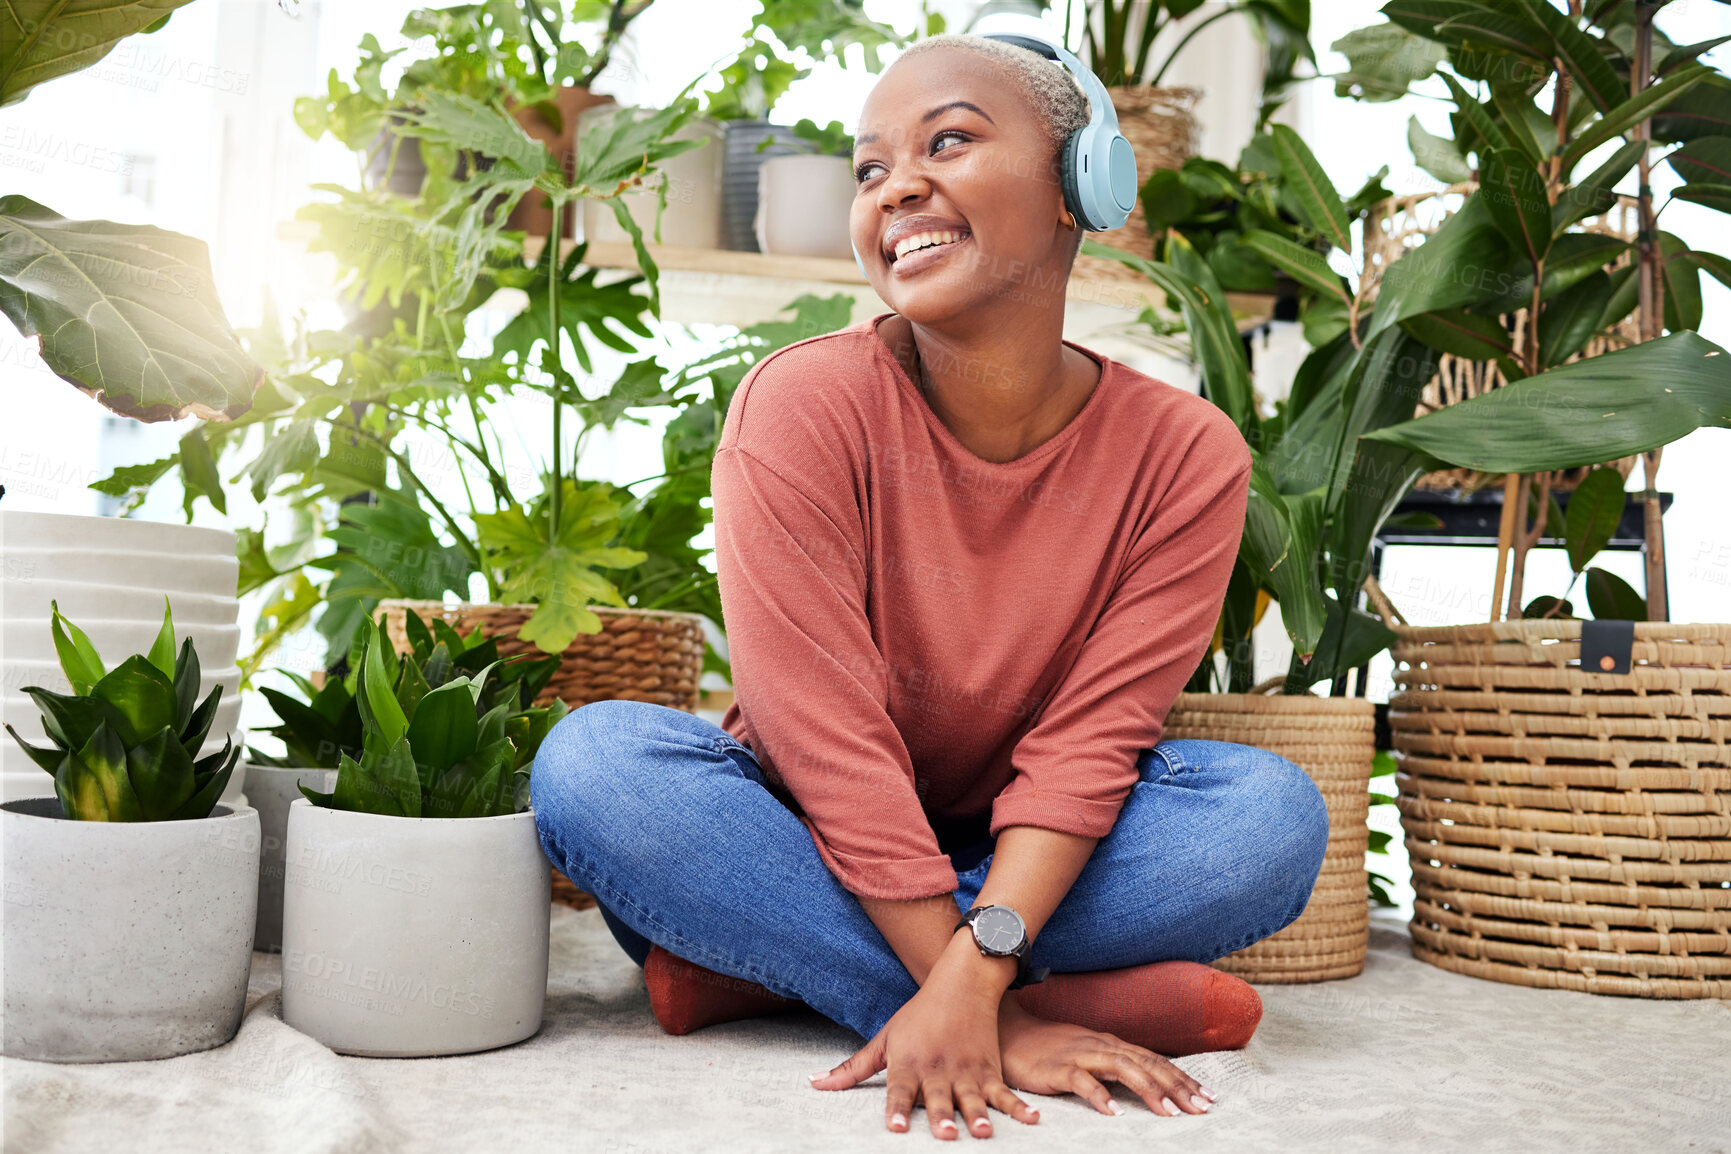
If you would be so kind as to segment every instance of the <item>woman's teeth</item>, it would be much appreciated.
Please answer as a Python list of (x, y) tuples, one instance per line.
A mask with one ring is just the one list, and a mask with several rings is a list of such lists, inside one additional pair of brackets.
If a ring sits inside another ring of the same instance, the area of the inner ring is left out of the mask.
[(893, 250), (897, 261), (909, 252), (929, 246), (952, 243), (961, 239), (966, 234), (953, 230), (942, 230), (921, 233), (904, 239), (897, 244)]

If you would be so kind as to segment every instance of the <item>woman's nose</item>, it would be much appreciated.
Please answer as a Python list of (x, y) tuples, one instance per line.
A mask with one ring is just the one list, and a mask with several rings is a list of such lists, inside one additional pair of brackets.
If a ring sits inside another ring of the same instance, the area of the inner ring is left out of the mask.
[(898, 164), (878, 186), (878, 203), (883, 212), (894, 212), (909, 202), (926, 198), (930, 195), (930, 185), (922, 166), (917, 161)]

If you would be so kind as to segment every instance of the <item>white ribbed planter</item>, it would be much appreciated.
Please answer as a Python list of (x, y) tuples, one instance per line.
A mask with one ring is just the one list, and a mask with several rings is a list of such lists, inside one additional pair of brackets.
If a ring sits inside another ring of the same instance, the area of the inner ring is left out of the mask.
[(5, 898), (2, 1050), (7, 1057), (63, 1062), (108, 1062), (165, 1058), (222, 1045), (235, 1035), (242, 1017), (251, 962), (259, 845), (257, 814), (249, 808), (218, 806), (211, 817), (197, 820), (126, 823), (63, 820), (57, 799), (13, 801), (0, 807)]
[(533, 812), (491, 818), (413, 819), (330, 810), (300, 799), (289, 806), (283, 924), (283, 1015), (285, 1022), (338, 1052), (367, 1056), (398, 1057), (450, 1055), (507, 1046), (533, 1035), (540, 1026), (547, 981), (550, 910), (550, 868), (538, 841)]
[[(34, 744), (45, 744), (38, 710), (21, 689), (32, 684), (56, 692), (70, 692), (52, 645), (50, 602), (88, 634), (110, 667), (133, 653), (147, 652), (160, 627), (165, 594), (172, 605), (178, 638), (192, 637), (201, 663), (201, 696), (220, 683), (225, 693), (202, 755), (221, 751), (226, 735), (243, 744), (239, 721), (238, 620), (236, 538), (227, 531), (116, 518), (2, 511), (0, 521), (0, 716)], [(0, 800), (53, 796), (52, 780), (8, 739), (0, 745)], [(223, 799), (239, 802), (245, 778), (238, 765)]]
[(281, 950), (286, 837), (289, 808), (292, 802), (303, 797), (297, 785), (302, 782), (317, 792), (331, 792), (337, 771), (325, 769), (289, 769), (243, 763), (236, 769), (245, 771), (248, 803), (259, 813), (261, 836), (259, 871), (259, 897), (254, 942), (256, 951), (277, 952)]

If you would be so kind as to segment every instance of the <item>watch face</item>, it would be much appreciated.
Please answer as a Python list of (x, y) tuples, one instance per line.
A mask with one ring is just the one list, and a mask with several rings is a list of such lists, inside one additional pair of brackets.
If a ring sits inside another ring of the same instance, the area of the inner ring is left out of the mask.
[(1007, 955), (1012, 954), (1021, 944), (1025, 935), (1025, 929), (1020, 919), (1013, 911), (1001, 906), (988, 907), (977, 916), (973, 924), (977, 943), (983, 948), (993, 953)]

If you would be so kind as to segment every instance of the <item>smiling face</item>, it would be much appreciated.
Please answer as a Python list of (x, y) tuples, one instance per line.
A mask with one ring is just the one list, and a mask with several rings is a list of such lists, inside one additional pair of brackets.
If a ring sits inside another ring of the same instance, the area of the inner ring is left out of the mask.
[(1060, 302), (1081, 233), (1066, 227), (1056, 148), (1048, 129), (1002, 63), (973, 53), (944, 47), (892, 65), (872, 91), (862, 112), (854, 155), (857, 188), (849, 228), (875, 291), (891, 309), (917, 324), (936, 325), (980, 307), (1012, 304), (1044, 308)]

